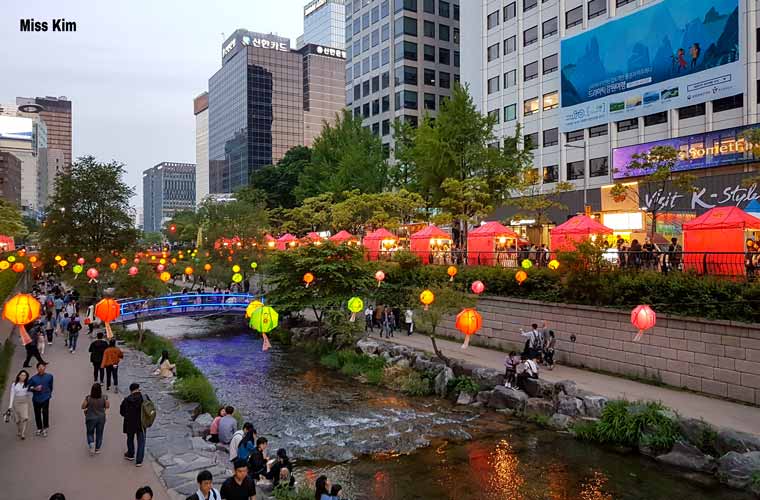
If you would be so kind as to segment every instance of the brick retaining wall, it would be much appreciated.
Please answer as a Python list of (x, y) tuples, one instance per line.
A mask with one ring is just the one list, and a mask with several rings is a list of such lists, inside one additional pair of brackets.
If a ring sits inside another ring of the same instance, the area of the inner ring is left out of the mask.
[[(479, 298), (477, 308), (483, 316), (483, 329), (470, 340), (473, 345), (521, 350), (525, 340), (519, 333), (520, 326), (528, 331), (530, 324), (546, 320), (558, 338), (556, 360), (563, 364), (658, 380), (665, 384), (754, 404), (760, 406), (760, 324), (747, 324), (728, 321), (711, 321), (694, 318), (681, 318), (658, 313), (656, 327), (646, 332), (640, 342), (632, 342), (636, 331), (630, 323), (630, 312), (567, 304), (558, 304), (499, 297)], [(455, 329), (453, 318), (448, 318), (438, 329), (443, 336), (459, 339), (463, 336)], [(574, 343), (569, 340), (573, 333), (577, 337)]]

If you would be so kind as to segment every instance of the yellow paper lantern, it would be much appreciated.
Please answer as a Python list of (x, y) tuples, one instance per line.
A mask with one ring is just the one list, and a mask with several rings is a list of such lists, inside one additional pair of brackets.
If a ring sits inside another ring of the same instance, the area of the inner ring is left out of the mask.
[(528, 259), (524, 259), (521, 263), (521, 267), (524, 269), (530, 269), (533, 265), (532, 261)]
[(232, 277), (232, 281), (236, 283), (240, 283), (243, 279), (243, 278), (242, 274), (238, 273), (234, 273)]
[(253, 312), (257, 309), (263, 306), (263, 303), (257, 300), (254, 300), (247, 306), (245, 314), (246, 318), (250, 318)]
[(428, 310), (430, 304), (434, 303), (435, 298), (434, 293), (427, 289), (422, 291), (419, 297), (420, 301), (424, 306), (424, 310)]
[(1, 262), (0, 260), (0, 271), (2, 271), (6, 270), (10, 267), (10, 263), (6, 260), (2, 260)]
[(168, 282), (171, 278), (171, 276), (169, 272), (163, 271), (159, 276), (160, 280), (164, 282)]
[(515, 278), (519, 285), (520, 285), (527, 280), (528, 276), (526, 272), (522, 270), (520, 270), (515, 274)]
[(559, 268), (560, 264), (558, 260), (554, 259), (552, 259), (548, 264), (548, 268), (551, 270), (556, 270)]
[(241, 269), (239, 265), (235, 264), (237, 265), (233, 265), (232, 268), (233, 273), (239, 273)]

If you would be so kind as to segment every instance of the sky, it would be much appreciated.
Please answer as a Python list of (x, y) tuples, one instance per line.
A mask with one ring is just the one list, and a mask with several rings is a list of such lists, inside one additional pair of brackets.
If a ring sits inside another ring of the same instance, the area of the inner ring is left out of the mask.
[[(221, 65), (221, 42), (237, 28), (289, 37), (293, 48), (303, 28), (303, 6), (308, 0), (121, 0), (36, 0), (32, 2), (4, 1), (0, 20), (0, 103), (14, 103), (16, 97), (66, 96), (73, 102), (73, 156), (93, 155), (100, 161), (118, 160), (126, 165), (126, 182), (139, 191), (132, 204), (142, 206), (142, 171), (164, 161), (195, 163), (195, 122), (192, 99), (207, 89), (208, 79)], [(28, 18), (49, 22), (60, 17), (77, 23), (77, 32), (20, 32), (20, 20)]]

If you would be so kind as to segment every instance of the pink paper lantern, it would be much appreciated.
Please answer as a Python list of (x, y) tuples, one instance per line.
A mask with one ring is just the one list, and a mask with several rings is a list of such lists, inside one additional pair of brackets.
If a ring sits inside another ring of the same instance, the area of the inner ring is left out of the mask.
[(85, 263), (85, 259), (83, 257), (79, 257), (77, 260), (77, 262), (79, 265), (83, 265)]
[(478, 295), (479, 295), (484, 292), (486, 286), (482, 283), (483, 282), (479, 280), (472, 283), (471, 288), (472, 292)]
[(134, 266), (133, 266), (129, 268), (128, 272), (130, 276), (135, 276), (138, 272), (138, 268)]
[(165, 266), (163, 264), (159, 264), (157, 267), (157, 271), (159, 272), (163, 272), (165, 270)]
[(639, 341), (646, 330), (653, 328), (656, 324), (656, 313), (647, 305), (640, 305), (633, 309), (631, 316), (631, 324), (638, 329), (638, 332), (634, 338), (634, 341)]
[(99, 273), (97, 269), (93, 268), (89, 268), (86, 273), (87, 277), (91, 279), (97, 279), (97, 278), (99, 275)]

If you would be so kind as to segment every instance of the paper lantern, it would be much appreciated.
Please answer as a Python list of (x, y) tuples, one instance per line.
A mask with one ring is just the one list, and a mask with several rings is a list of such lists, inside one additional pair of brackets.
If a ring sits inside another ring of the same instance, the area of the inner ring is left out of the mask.
[(558, 260), (554, 259), (552, 259), (548, 264), (548, 268), (551, 270), (556, 270), (559, 268), (560, 264)]
[(140, 259), (139, 258), (135, 258), (134, 260), (133, 258), (133, 263), (136, 265), (140, 263)]
[(420, 301), (424, 306), (424, 310), (429, 310), (429, 305), (433, 303), (435, 299), (434, 293), (427, 289), (422, 291), (419, 297)]
[(156, 268), (159, 273), (164, 271), (165, 270), (165, 266), (161, 264), (160, 264), (156, 266)]
[(83, 257), (79, 257), (77, 260), (77, 262), (79, 265), (83, 265), (85, 263), (85, 259)]
[(69, 263), (64, 259), (60, 259), (62, 260), (58, 261), (58, 265), (62, 268), (63, 268)]
[(37, 262), (39, 260), (37, 256), (33, 255), (28, 258), (29, 262), (33, 264)]
[(449, 266), (447, 270), (447, 273), (450, 277), (450, 281), (453, 281), (458, 271), (457, 267), (452, 265), (453, 266)]
[(73, 266), (72, 271), (73, 271), (75, 275), (79, 275), (83, 270), (83, 266), (79, 264), (77, 264)]
[(479, 295), (484, 292), (485, 288), (485, 286), (482, 281), (477, 281), (473, 282), (471, 286), (471, 291), (477, 295)]
[(2, 271), (6, 270), (10, 267), (10, 263), (6, 260), (2, 260), (1, 262), (0, 260), (0, 271)]
[(89, 268), (86, 273), (87, 277), (91, 280), (97, 279), (99, 275), (99, 273), (97, 269), (93, 268)]
[(461, 348), (466, 349), (469, 344), (470, 336), (476, 333), (482, 327), (482, 317), (474, 308), (465, 308), (456, 316), (455, 327), (465, 335), (465, 340)]
[(16, 261), (16, 257), (14, 255), (10, 255), (7, 257), (7, 261), (11, 263), (14, 263)]
[(271, 346), (268, 338), (266, 334), (274, 329), (278, 326), (278, 313), (272, 308), (268, 306), (262, 306), (253, 311), (250, 319), (249, 326), (262, 334), (263, 340), (262, 350), (267, 351)]
[(189, 276), (193, 274), (193, 268), (189, 266), (184, 269), (184, 273)]
[(530, 269), (533, 265), (532, 261), (529, 259), (524, 259), (521, 263), (521, 267), (524, 269)]
[(133, 276), (137, 275), (139, 271), (137, 267), (133, 266), (129, 268), (128, 272), (130, 276)]
[(241, 269), (239, 265), (235, 264), (237, 265), (233, 265), (232, 268), (233, 273), (239, 273)]
[(528, 277), (526, 272), (522, 270), (520, 270), (515, 274), (515, 278), (518, 283), (518, 285), (522, 285), (523, 282), (527, 280), (527, 276)]
[(204, 265), (204, 270), (207, 272), (211, 270), (212, 269), (212, 265), (208, 263)]
[(156, 256), (155, 255), (151, 255), (151, 260), (154, 261), (156, 260)]
[(171, 278), (171, 276), (169, 272), (164, 271), (159, 275), (159, 279), (164, 282), (168, 282)]
[(54, 258), (55, 261), (57, 262), (63, 259), (62, 258), (60, 255), (56, 255)]
[(250, 263), (250, 265), (251, 269), (256, 270), (258, 266), (257, 262), (254, 261)]
[(31, 294), (17, 294), (5, 303), (3, 308), (2, 317), (6, 319), (18, 327), (23, 346), (29, 344), (31, 339), (26, 331), (25, 326), (38, 318), (40, 314), (41, 304)]
[(634, 341), (639, 341), (643, 335), (643, 332), (654, 327), (656, 323), (656, 313), (647, 305), (640, 305), (633, 309), (631, 316), (631, 324), (638, 329), (638, 332), (634, 338)]
[(104, 298), (95, 305), (94, 313), (100, 320), (104, 322), (108, 340), (114, 337), (110, 326), (110, 322), (115, 320), (120, 314), (120, 305), (112, 298)]
[(305, 273), (303, 277), (303, 281), (306, 283), (306, 287), (308, 287), (314, 280), (314, 276), (312, 273), (308, 272), (306, 273)]
[(262, 307), (263, 303), (257, 300), (255, 300), (250, 303), (249, 304), (246, 309), (245, 316), (246, 318), (250, 318), (253, 312), (260, 307)]
[(158, 260), (161, 265), (165, 265), (167, 261), (165, 260), (167, 259), (162, 258)]
[(109, 266), (112, 271), (114, 271), (118, 268), (118, 264), (116, 262), (112, 262)]
[(121, 258), (120, 260), (120, 264), (123, 266), (127, 264), (127, 262), (128, 262), (126, 258)]
[(232, 281), (235, 283), (239, 283), (242, 282), (243, 278), (242, 274), (238, 273), (234, 273), (232, 277)]
[(352, 322), (354, 322), (356, 318), (356, 314), (360, 312), (364, 309), (364, 304), (361, 298), (357, 297), (352, 297), (348, 302), (347, 306), (349, 310), (352, 314), (350, 320)]
[(383, 282), (385, 278), (385, 274), (382, 270), (378, 270), (375, 274), (375, 278), (377, 282), (377, 286), (380, 287), (381, 283)]
[(172, 258), (171, 261), (172, 264), (176, 264), (177, 263), (177, 259), (176, 258)]
[(25, 266), (24, 264), (20, 262), (15, 262), (11, 268), (14, 272), (19, 273), (23, 272), (25, 270)]
[(101, 263), (102, 261), (101, 257), (96, 257), (95, 260), (96, 263)]

